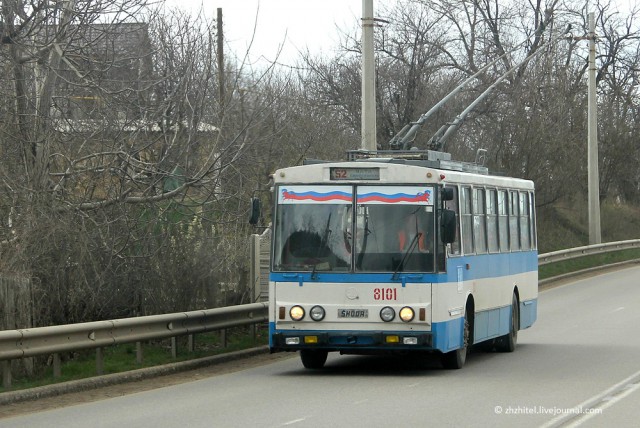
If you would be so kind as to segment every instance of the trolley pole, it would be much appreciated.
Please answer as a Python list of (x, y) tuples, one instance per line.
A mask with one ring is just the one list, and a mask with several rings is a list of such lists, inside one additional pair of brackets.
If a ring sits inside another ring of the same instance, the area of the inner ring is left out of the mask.
[(374, 151), (377, 149), (376, 136), (376, 114), (375, 91), (375, 73), (374, 50), (374, 25), (373, 0), (362, 0), (362, 7), (363, 14), (362, 21), (362, 91), (361, 148), (364, 150)]
[(595, 22), (594, 13), (590, 12), (588, 16), (589, 24), (589, 60), (588, 83), (588, 194), (589, 216), (589, 242), (591, 245), (601, 243), (600, 205), (599, 198), (598, 144), (597, 139), (597, 106), (596, 91), (595, 34)]

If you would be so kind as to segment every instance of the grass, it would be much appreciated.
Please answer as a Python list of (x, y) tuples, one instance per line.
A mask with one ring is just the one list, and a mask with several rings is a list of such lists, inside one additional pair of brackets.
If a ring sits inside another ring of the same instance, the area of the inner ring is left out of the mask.
[[(259, 328), (255, 340), (246, 328), (228, 329), (228, 342), (226, 348), (222, 343), (220, 335), (216, 332), (197, 334), (194, 338), (195, 343), (193, 352), (187, 352), (186, 338), (178, 338), (178, 354), (176, 358), (172, 357), (170, 339), (143, 344), (143, 361), (141, 365), (136, 362), (136, 347), (135, 343), (118, 345), (103, 348), (104, 374), (119, 373), (142, 368), (150, 367), (217, 355), (267, 344), (267, 335)], [(43, 358), (37, 358), (39, 368), (34, 369), (34, 373), (31, 377), (24, 374), (14, 374), (11, 388), (0, 387), (0, 393), (31, 388), (96, 376), (96, 350), (85, 350), (62, 355), (61, 376), (57, 378), (53, 376), (53, 366)]]
[[(586, 201), (576, 198), (539, 208), (537, 220), (539, 254), (569, 248), (589, 245), (588, 212)], [(612, 242), (640, 238), (640, 207), (629, 205), (617, 204), (605, 201), (601, 206), (601, 218), (602, 242)]]
[(621, 251), (585, 256), (578, 258), (549, 264), (539, 267), (539, 279), (544, 279), (593, 267), (611, 264), (636, 259), (640, 259), (640, 249), (630, 249)]

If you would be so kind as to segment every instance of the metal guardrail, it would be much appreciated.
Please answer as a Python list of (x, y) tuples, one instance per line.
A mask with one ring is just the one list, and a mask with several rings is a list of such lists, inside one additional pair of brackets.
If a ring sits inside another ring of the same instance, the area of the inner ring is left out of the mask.
[(16, 330), (0, 331), (0, 361), (82, 349), (97, 348), (111, 345), (180, 336), (217, 330), (263, 322), (268, 320), (267, 303), (254, 303), (206, 310), (120, 319)]
[(640, 239), (636, 239), (632, 240), (629, 240), (605, 243), (579, 247), (551, 252), (539, 255), (538, 258), (538, 264), (540, 266), (560, 261), (578, 258), (583, 256), (630, 249), (636, 248), (640, 248)]
[[(268, 320), (268, 302), (188, 312), (74, 324), (17, 330), (0, 331), (0, 362), (2, 362), (3, 384), (6, 388), (11, 385), (10, 360), (82, 349), (100, 348), (117, 344), (140, 342), (147, 340), (181, 336), (264, 322)], [(577, 258), (588, 255), (635, 248), (640, 248), (640, 239), (635, 239), (580, 247), (552, 252), (539, 255), (539, 265)]]
[(268, 303), (264, 302), (204, 310), (112, 320), (14, 330), (0, 331), (0, 363), (2, 361), (3, 385), (8, 388), (11, 383), (11, 375), (10, 360), (84, 349), (99, 348), (117, 344), (141, 342), (147, 340), (183, 336), (264, 322), (268, 320)]

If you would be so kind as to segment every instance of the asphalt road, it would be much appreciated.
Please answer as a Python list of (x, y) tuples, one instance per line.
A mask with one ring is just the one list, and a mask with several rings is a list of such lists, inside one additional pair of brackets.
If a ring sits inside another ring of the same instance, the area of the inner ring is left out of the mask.
[(448, 426), (537, 427), (542, 426), (639, 427), (640, 377), (640, 266), (583, 279), (540, 293), (538, 320), (531, 329), (520, 332), (518, 349), (511, 354), (477, 352), (470, 355), (464, 368), (456, 371), (442, 370), (436, 359), (426, 362), (388, 357), (330, 356), (325, 369), (318, 371), (304, 370), (298, 358), (277, 360), (268, 364), (158, 389), (0, 420), (0, 427), (241, 427), (416, 426)]

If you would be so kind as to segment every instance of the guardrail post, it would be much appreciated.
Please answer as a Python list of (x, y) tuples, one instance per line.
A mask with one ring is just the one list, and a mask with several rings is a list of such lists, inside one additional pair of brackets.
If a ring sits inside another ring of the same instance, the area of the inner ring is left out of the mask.
[(227, 335), (227, 331), (226, 329), (222, 329), (220, 332), (220, 338), (223, 346), (225, 349), (228, 345)]
[(6, 390), (6, 388), (10, 388), (12, 383), (11, 368), (11, 360), (6, 360), (1, 362), (2, 366), (2, 370), (3, 386)]
[(137, 364), (141, 365), (143, 362), (143, 351), (142, 344), (139, 340), (137, 343), (136, 341), (136, 360)]
[(193, 354), (195, 346), (194, 341), (194, 336), (193, 334), (189, 334), (188, 337), (188, 352)]
[(171, 338), (171, 346), (172, 358), (177, 358), (177, 340), (175, 336), (174, 336), (172, 337)]
[(58, 353), (54, 353), (53, 356), (53, 377), (56, 378), (60, 378), (61, 376), (61, 361), (60, 354)]
[(99, 347), (97, 348), (96, 349), (96, 371), (97, 375), (103, 375), (104, 373), (104, 363), (103, 348)]
[(28, 358), (23, 358), (22, 361), (24, 363), (25, 367), (26, 374), (29, 376), (33, 376), (34, 372), (34, 361), (33, 357), (26, 357)]

